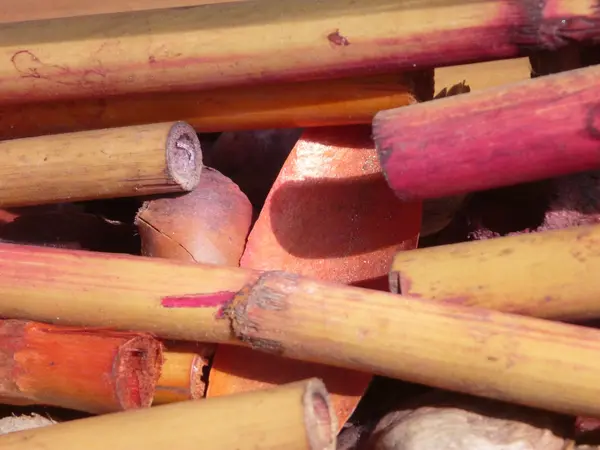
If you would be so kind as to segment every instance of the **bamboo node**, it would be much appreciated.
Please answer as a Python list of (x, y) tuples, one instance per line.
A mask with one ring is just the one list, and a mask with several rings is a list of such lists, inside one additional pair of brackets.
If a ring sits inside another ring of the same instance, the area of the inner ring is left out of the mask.
[(200, 142), (194, 129), (188, 124), (184, 122), (176, 122), (169, 131), (166, 146), (166, 154), (168, 175), (171, 180), (178, 185), (185, 191), (191, 191), (199, 184), (202, 167), (202, 155)]

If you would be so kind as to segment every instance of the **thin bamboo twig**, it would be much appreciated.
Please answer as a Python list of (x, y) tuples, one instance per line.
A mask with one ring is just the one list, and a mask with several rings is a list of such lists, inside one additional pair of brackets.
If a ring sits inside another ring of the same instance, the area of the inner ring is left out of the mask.
[(237, 85), (362, 75), (515, 57), (533, 48), (557, 49), (573, 41), (585, 41), (598, 37), (598, 8), (595, 0), (556, 0), (545, 3), (517, 0), (466, 2), (459, 0), (444, 0), (435, 4), (422, 0), (407, 3), (390, 0), (359, 2), (352, 0), (263, 0), (259, 2), (242, 2), (173, 9), (59, 19), (50, 21), (7, 24), (0, 27), (0, 53), (7, 56), (0, 60), (0, 97), (5, 102), (32, 102), (42, 100), (91, 97), (103, 98), (110, 95), (165, 90), (204, 89)]
[(177, 122), (65, 134), (0, 142), (0, 207), (18, 206), (104, 198), (136, 196), (162, 193), (190, 191), (198, 184), (202, 167), (202, 156), (198, 138), (193, 128), (182, 122)]
[(449, 303), (475, 306), (557, 320), (580, 320), (600, 318), (600, 306), (597, 299), (600, 294), (600, 281), (596, 275), (600, 268), (600, 257), (595, 250), (600, 239), (600, 226), (595, 225), (498, 238), (422, 249), (397, 254), (392, 265), (390, 276), (391, 290), (406, 296), (433, 299)]
[(322, 382), (316, 378), (267, 390), (203, 401), (189, 401), (132, 412), (113, 414), (61, 423), (47, 427), (10, 433), (0, 437), (0, 448), (7, 450), (30, 448), (43, 448), (47, 450), (78, 450), (82, 448), (89, 450), (129, 450), (139, 448), (150, 450), (196, 450), (201, 442), (202, 448), (213, 450), (249, 449), (332, 450), (336, 447), (336, 420), (329, 403), (327, 390)]
[[(590, 67), (542, 77), (505, 86), (378, 113), (373, 122), (374, 137), (389, 184), (401, 199), (436, 198), (548, 178), (593, 169), (600, 167), (600, 158), (597, 151), (600, 132), (597, 122), (598, 105), (590, 100), (600, 96), (600, 67)], [(465, 130), (464, 125), (467, 121), (478, 124)]]
[(59, 101), (10, 105), (0, 105), (0, 139), (11, 139), (69, 132), (157, 123), (173, 120), (184, 120), (198, 131), (207, 132), (248, 129), (288, 128), (339, 125), (359, 123), (369, 124), (378, 111), (406, 105), (414, 101), (410, 91), (412, 86), (422, 84), (419, 78), (428, 78), (430, 74), (423, 76), (416, 74), (391, 74), (279, 84), (262, 84), (250, 89), (243, 87), (231, 87), (206, 91), (170, 92), (104, 97), (100, 99), (88, 98), (71, 101)]
[(0, 396), (5, 403), (18, 404), (45, 404), (99, 414), (137, 408), (150, 407), (162, 362), (162, 344), (145, 333), (131, 333), (56, 326), (41, 323), (10, 320), (0, 320)]
[(277, 355), (384, 375), (446, 389), (517, 403), (568, 414), (600, 416), (598, 373), (600, 369), (600, 330), (504, 313), (311, 280), (280, 272), (259, 273), (239, 268), (177, 262), (159, 259), (59, 249), (0, 244), (0, 316), (92, 326), (108, 326), (130, 330), (147, 330), (166, 338), (240, 344)]

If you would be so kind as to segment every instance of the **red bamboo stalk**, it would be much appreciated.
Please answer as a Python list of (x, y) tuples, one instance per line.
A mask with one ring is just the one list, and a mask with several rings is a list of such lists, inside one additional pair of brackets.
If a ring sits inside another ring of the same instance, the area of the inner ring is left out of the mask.
[(56, 326), (41, 323), (12, 320), (1, 320), (0, 325), (0, 394), (3, 402), (18, 404), (45, 404), (79, 410), (91, 413), (106, 413), (150, 406), (162, 364), (162, 347), (159, 341), (144, 333), (131, 333)]
[(598, 148), (600, 136), (599, 106), (592, 100), (600, 96), (600, 67), (596, 66), (538, 78), (497, 88), (381, 112), (377, 114), (373, 122), (374, 137), (389, 184), (401, 199), (415, 199), (436, 198), (548, 178), (593, 169), (600, 167), (600, 155)]

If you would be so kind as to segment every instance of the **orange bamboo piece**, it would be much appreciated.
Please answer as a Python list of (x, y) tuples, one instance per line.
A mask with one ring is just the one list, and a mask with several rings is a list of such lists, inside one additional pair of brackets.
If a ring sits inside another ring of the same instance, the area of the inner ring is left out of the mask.
[[(400, 249), (413, 249), (417, 246), (421, 217), (421, 203), (405, 203), (399, 200), (387, 186), (380, 169), (369, 126), (307, 129), (291, 152), (271, 190), (260, 215), (252, 230), (241, 262), (241, 266), (262, 270), (282, 270), (325, 280), (367, 285), (373, 288), (387, 290), (386, 278), (393, 255)], [(228, 395), (314, 376), (324, 379), (332, 396), (340, 424), (344, 423), (353, 411), (371, 380), (370, 374), (282, 359), (271, 355), (259, 355), (247, 349), (220, 345), (214, 359), (207, 397)]]
[(165, 352), (164, 357), (164, 361), (160, 377), (157, 383), (153, 401), (154, 405), (178, 402), (188, 400), (196, 400), (204, 397), (206, 388), (205, 372), (207, 371), (209, 361), (202, 356), (194, 353)]
[(67, 201), (147, 195), (161, 193), (190, 191), (198, 184), (202, 167), (202, 157), (197, 135), (190, 126), (182, 122), (176, 122), (65, 134), (0, 142), (0, 207), (19, 206)]
[(7, 450), (42, 448), (46, 450), (106, 450), (128, 450), (142, 448), (146, 450), (195, 450), (199, 447), (214, 450), (274, 450), (334, 450), (336, 446), (336, 420), (331, 408), (326, 387), (320, 380), (310, 379), (272, 389), (200, 402), (190, 401), (150, 408), (140, 411), (112, 414), (61, 423), (47, 427), (0, 435), (0, 448)]
[(433, 299), (449, 303), (454, 303), (559, 320), (580, 320), (600, 318), (600, 307), (598, 300), (600, 293), (600, 281), (596, 275), (600, 268), (600, 257), (595, 250), (600, 239), (600, 226), (582, 226), (572, 228), (433, 247), (397, 254), (392, 265), (390, 276), (391, 290), (406, 296)]
[(78, 328), (61, 327), (40, 323), (11, 320), (1, 320), (0, 325), (0, 394), (4, 403), (25, 404), (46, 404), (93, 413), (104, 413), (150, 406), (162, 364), (162, 345), (148, 334), (119, 332)]
[(237, 266), (243, 251), (252, 220), (252, 207), (247, 198), (237, 185), (214, 169), (204, 168), (198, 186), (191, 192), (185, 195), (150, 200), (144, 203), (135, 220), (142, 242), (142, 255), (207, 263)]
[(600, 415), (598, 375), (600, 371), (600, 330), (504, 313), (317, 281), (279, 272), (258, 272), (239, 268), (178, 262), (161, 259), (39, 247), (0, 244), (0, 315), (90, 326), (108, 326), (131, 330), (148, 330), (165, 338), (243, 344), (263, 352), (363, 371), (446, 389), (523, 404), (564, 413), (594, 417)]
[(230, 130), (284, 128), (370, 123), (378, 111), (402, 106), (412, 101), (410, 89), (420, 75), (385, 74), (351, 78), (279, 84), (262, 84), (251, 89), (241, 87), (185, 92), (166, 92), (137, 95), (113, 96), (100, 99), (89, 98), (72, 101), (59, 101), (10, 105), (0, 105), (0, 139), (13, 139), (51, 134), (164, 122), (174, 120), (184, 120), (198, 131), (207, 132)]
[(50, 2), (43, 0), (3, 0), (0, 6), (0, 23), (6, 23), (39, 20), (112, 13), (192, 6), (207, 4), (222, 3), (241, 0), (105, 0), (101, 2), (96, 2), (77, 0), (54, 0)]

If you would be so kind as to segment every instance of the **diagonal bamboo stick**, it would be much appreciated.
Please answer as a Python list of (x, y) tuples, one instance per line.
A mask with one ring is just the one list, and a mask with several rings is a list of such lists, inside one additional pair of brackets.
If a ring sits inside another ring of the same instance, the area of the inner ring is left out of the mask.
[(259, 350), (283, 356), (374, 373), (456, 391), (513, 402), (569, 414), (600, 416), (598, 375), (600, 371), (600, 330), (434, 301), (417, 299), (358, 288), (319, 282), (280, 272), (257, 273), (249, 270), (130, 256), (0, 244), (0, 315), (88, 326), (110, 326), (123, 329), (149, 331), (166, 338), (243, 344)]
[(29, 102), (54, 99), (94, 97), (165, 90), (201, 89), (239, 85), (360, 75), (515, 57), (532, 48), (557, 49), (572, 41), (584, 41), (598, 36), (596, 0), (557, 0), (546, 3), (518, 0), (486, 0), (465, 3), (461, 0), (442, 0), (436, 3), (419, 0), (400, 2), (393, 0), (373, 0), (366, 2), (351, 0), (262, 0), (258, 2), (243, 2), (130, 13), (91, 16), (0, 25), (0, 75), (0, 98), (5, 102)]

